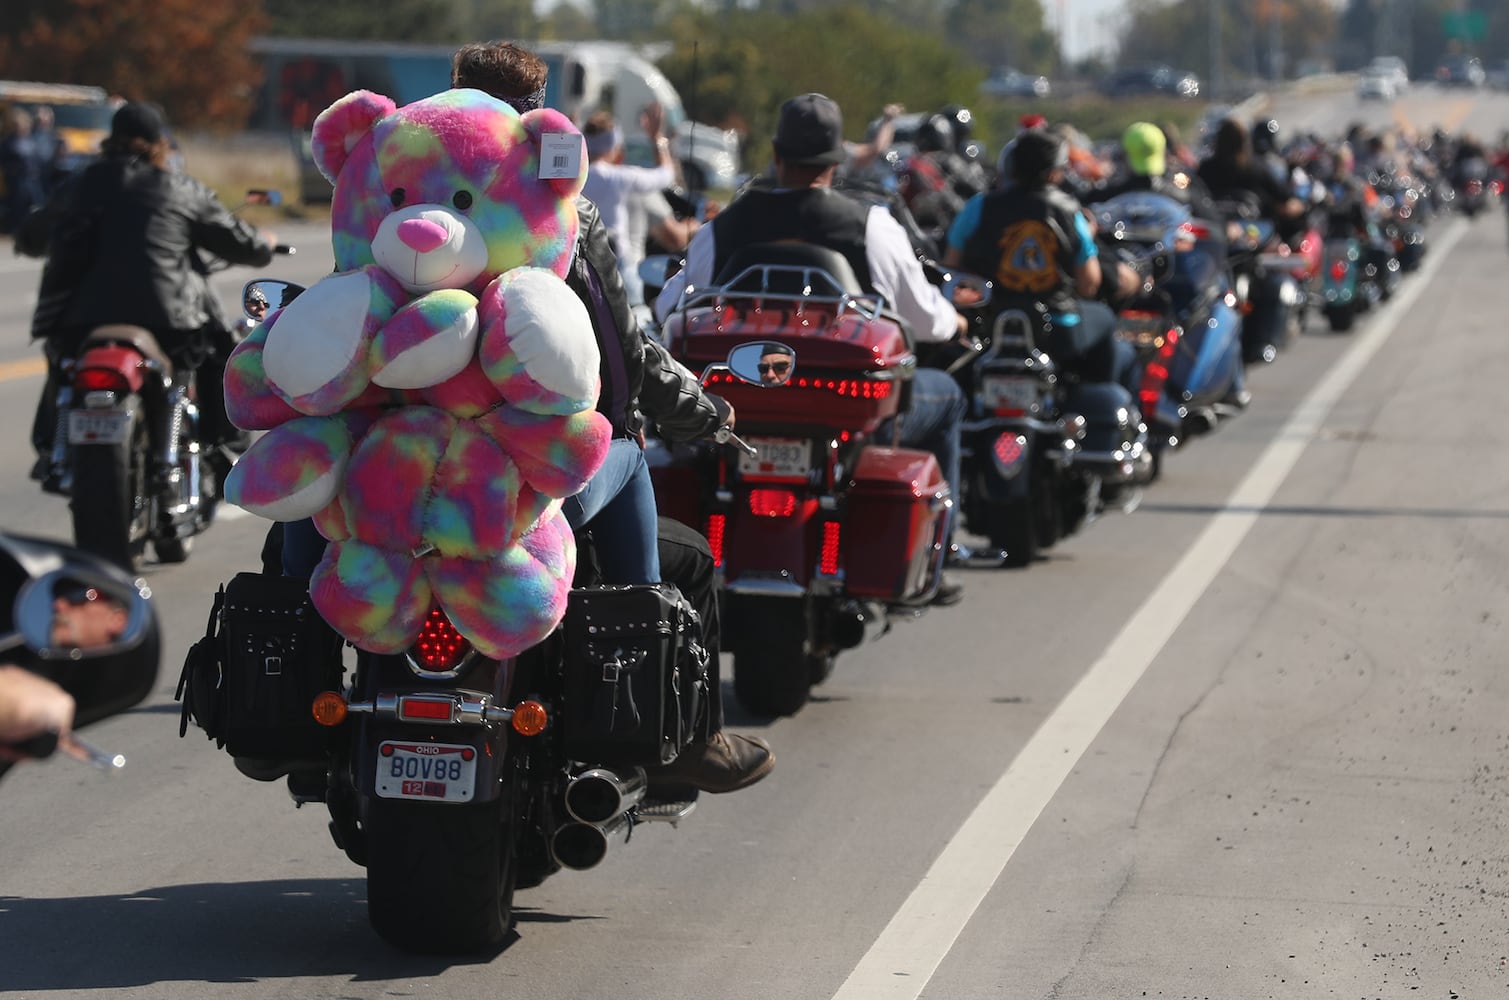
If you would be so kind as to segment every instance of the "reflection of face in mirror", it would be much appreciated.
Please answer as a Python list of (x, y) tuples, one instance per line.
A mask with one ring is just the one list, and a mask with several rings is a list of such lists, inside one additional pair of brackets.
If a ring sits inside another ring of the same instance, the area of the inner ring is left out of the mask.
[(51, 644), (56, 648), (89, 650), (102, 648), (118, 641), (125, 631), (128, 623), (128, 609), (118, 600), (94, 588), (64, 581), (55, 586), (52, 604), (53, 617), (50, 635)]
[(260, 287), (253, 285), (247, 289), (244, 299), (244, 308), (246, 313), (250, 318), (259, 322), (265, 318), (269, 308), (269, 303), (267, 297)]
[(792, 371), (792, 353), (782, 345), (766, 344), (757, 367), (761, 382), (766, 385), (781, 385), (789, 381)]

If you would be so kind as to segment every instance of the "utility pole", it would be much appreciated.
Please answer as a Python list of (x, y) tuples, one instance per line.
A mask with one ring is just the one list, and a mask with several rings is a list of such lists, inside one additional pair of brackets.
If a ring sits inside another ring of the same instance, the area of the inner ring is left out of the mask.
[(1222, 21), (1221, 0), (1209, 0), (1209, 47), (1211, 96), (1217, 99), (1221, 97), (1224, 90), (1222, 78), (1222, 47), (1221, 43)]

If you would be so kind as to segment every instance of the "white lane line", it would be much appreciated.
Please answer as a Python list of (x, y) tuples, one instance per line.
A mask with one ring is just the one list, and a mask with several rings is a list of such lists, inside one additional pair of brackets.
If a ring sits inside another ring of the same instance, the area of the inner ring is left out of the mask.
[(1078, 761), (1249, 532), (1337, 402), (1393, 332), (1406, 312), (1424, 291), (1468, 226), (1458, 219), (1440, 233), (1426, 264), (1375, 318), (1300, 405), (1192, 545), (1110, 643), (1106, 651), (1049, 716), (941, 852), (923, 878), (834, 995), (833, 1000), (917, 1000), (1010, 859)]

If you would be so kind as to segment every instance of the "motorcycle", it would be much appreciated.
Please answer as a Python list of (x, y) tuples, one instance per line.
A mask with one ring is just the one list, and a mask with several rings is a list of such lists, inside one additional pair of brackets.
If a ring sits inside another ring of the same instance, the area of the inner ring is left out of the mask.
[[(112, 323), (89, 331), (74, 357), (52, 358), (56, 382), (53, 445), (40, 476), (43, 491), (69, 497), (75, 544), (134, 570), (142, 565), (149, 543), (160, 563), (180, 563), (190, 556), (193, 538), (209, 527), (219, 501), (219, 486), (235, 460), (224, 448), (207, 447), (200, 439), (195, 367), (174, 362), (146, 328)], [(275, 192), (252, 192), (249, 201), (276, 205)], [(209, 273), (230, 266), (218, 261), (203, 264)], [(291, 255), (295, 248), (279, 244), (275, 252)], [(195, 350), (212, 349), (204, 343)]]
[[(877, 296), (864, 294), (844, 257), (824, 247), (793, 243), (743, 246), (709, 287), (690, 290), (667, 318), (660, 335), (671, 352), (695, 371), (743, 342), (765, 342), (772, 356), (760, 371), (775, 391), (755, 389), (726, 374), (715, 374), (707, 384), (733, 404), (749, 450), (703, 445), (682, 447), (652, 470), (660, 512), (702, 530), (709, 540), (722, 579), (723, 647), (733, 654), (735, 695), (746, 709), (764, 715), (791, 715), (807, 703), (811, 687), (831, 675), (837, 655), (887, 631), (893, 615), (912, 616), (932, 600), (941, 582), (947, 513), (955, 501), (932, 453), (893, 446), (896, 438), (881, 433), (905, 407), (916, 358), (902, 325)], [(647, 285), (662, 284), (666, 259), (645, 261)]]
[[(230, 755), (241, 774), (259, 781), (284, 781), (296, 806), (323, 802), (335, 844), (366, 871), (368, 920), (381, 937), (399, 949), (421, 953), (462, 954), (497, 948), (512, 927), (514, 894), (563, 870), (593, 869), (643, 822), (678, 823), (695, 809), (697, 789), (653, 783), (651, 773), (704, 733), (709, 675), (700, 622), (690, 603), (671, 585), (602, 586), (594, 574), (591, 541), (584, 537), (564, 620), (546, 640), (511, 660), (492, 660), (471, 647), (438, 606), (432, 608), (407, 652), (389, 656), (358, 649), (348, 670), (343, 642), (315, 613), (305, 581), (271, 572), (238, 574), (220, 591), (204, 634), (185, 660), (176, 695), (183, 704), (180, 735), (193, 723)], [(758, 380), (746, 349), (709, 368), (711, 373)]]
[[(154, 688), (158, 672), (160, 627), (148, 585), (99, 557), (51, 540), (0, 532), (0, 606), (12, 610), (8, 626), (0, 629), (0, 650), (7, 659), (61, 686), (74, 699), (75, 709), (71, 734), (46, 733), (4, 747), (17, 756), (41, 759), (60, 751), (110, 772), (125, 766), (124, 756), (99, 750), (77, 737), (76, 730), (125, 711), (143, 701)], [(0, 761), (0, 777), (13, 765)]]
[(1149, 260), (1163, 253), (1171, 260), (1150, 291), (1120, 306), (1117, 335), (1136, 349), (1140, 374), (1138, 393), (1143, 418), (1149, 428), (1156, 476), (1161, 469), (1162, 453), (1212, 429), (1244, 409), (1247, 401), (1242, 360), (1242, 320), (1226, 266), (1226, 238), (1219, 222), (1195, 219), (1188, 208), (1172, 198), (1151, 192), (1131, 192), (1091, 207), (1099, 224), (1097, 239), (1107, 246), (1127, 249), (1135, 256)]
[(1274, 221), (1255, 216), (1247, 206), (1230, 206), (1227, 222), (1236, 224), (1238, 235), (1232, 240), (1228, 258), (1232, 273), (1233, 289), (1242, 318), (1243, 359), (1248, 364), (1274, 362), (1279, 350), (1298, 336), (1304, 294), (1297, 274), (1307, 265), (1296, 259), (1290, 247), (1280, 239)]
[(954, 290), (964, 276), (950, 275), (943, 288), (978, 329), (976, 348), (949, 366), (969, 398), (969, 412), (962, 429), (962, 506), (965, 523), (1003, 553), (1004, 566), (1026, 567), (1057, 541), (1073, 534), (1107, 508), (1130, 512), (1140, 503), (1141, 487), (1153, 478), (1153, 457), (1136, 399), (1119, 384), (1086, 382), (1061, 369), (1038, 345), (1053, 325), (1044, 308), (1011, 308), (989, 313), (987, 294), (966, 308)]

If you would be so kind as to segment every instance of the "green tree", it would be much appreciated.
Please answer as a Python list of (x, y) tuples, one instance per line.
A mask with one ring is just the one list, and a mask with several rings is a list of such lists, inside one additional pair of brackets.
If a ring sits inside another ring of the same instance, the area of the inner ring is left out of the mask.
[(5, 0), (0, 12), (0, 62), (8, 76), (54, 82), (97, 85), (127, 98), (159, 102), (175, 124), (193, 127), (241, 125), (249, 109), (261, 76), (248, 49), (248, 40), (267, 24), (260, 0)]
[[(1117, 60), (1123, 66), (1160, 61), (1195, 71), (1207, 81), (1268, 77), (1272, 68), (1294, 67), (1308, 58), (1329, 55), (1337, 32), (1337, 12), (1327, 0), (1257, 0), (1235, 4), (1226, 0), (1132, 0)], [(1216, 35), (1212, 41), (1212, 16)]]
[(862, 140), (867, 124), (886, 103), (900, 102), (917, 109), (935, 108), (976, 92), (984, 71), (959, 57), (941, 36), (920, 35), (857, 4), (826, 6), (777, 19), (758, 11), (684, 15), (672, 24), (673, 52), (659, 63), (697, 119), (744, 130), (746, 166), (753, 169), (766, 164), (779, 106), (788, 97), (811, 90), (826, 93), (845, 110), (846, 137)]
[(1039, 0), (957, 0), (947, 12), (947, 36), (959, 49), (984, 67), (1011, 66), (1027, 72), (1047, 73), (1059, 69), (1058, 46), (1054, 34), (1046, 27), (1043, 8)]

